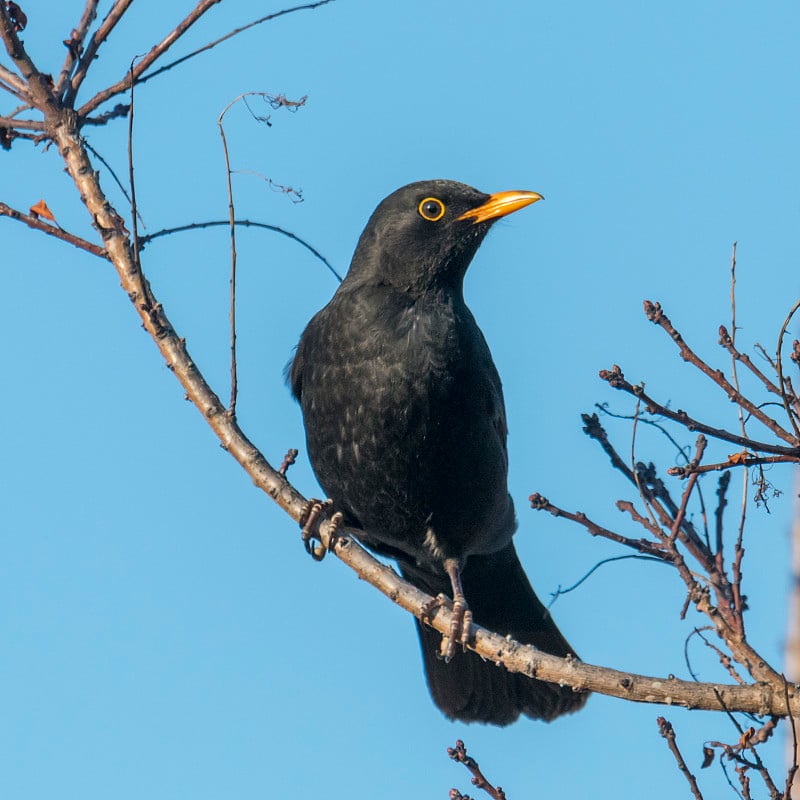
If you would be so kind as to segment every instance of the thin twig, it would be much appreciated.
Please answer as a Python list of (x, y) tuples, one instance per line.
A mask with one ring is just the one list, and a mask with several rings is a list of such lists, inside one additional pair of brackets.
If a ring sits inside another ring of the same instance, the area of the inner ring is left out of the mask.
[(26, 84), (22, 78), (4, 66), (0, 64), (0, 86), (7, 91), (23, 101), (28, 97)]
[[(258, 228), (278, 233), (291, 239), (305, 248), (324, 264), (340, 283), (343, 278), (322, 254), (306, 241), (297, 235), (278, 226), (246, 219), (234, 221), (237, 226)], [(198, 230), (211, 227), (229, 226), (229, 220), (215, 220), (188, 224), (164, 229), (141, 237), (141, 243), (143, 247), (152, 240), (177, 233)]]
[(39, 131), (45, 131), (45, 122), (40, 120), (18, 119), (7, 116), (0, 116), (0, 126), (1, 126), (13, 129)]
[(633, 385), (628, 382), (619, 366), (614, 365), (611, 370), (601, 370), (598, 377), (608, 382), (613, 388), (623, 391), (635, 397), (641, 397), (649, 413), (661, 415), (678, 423), (690, 430), (701, 432), (708, 436), (737, 444), (747, 449), (782, 455), (800, 457), (800, 446), (789, 447), (753, 440), (706, 424), (692, 418), (684, 410), (673, 411), (659, 403), (647, 394), (641, 385)]
[(299, 453), (299, 450), (295, 448), (290, 448), (286, 453), (278, 470), (278, 474), (285, 476), (290, 466), (294, 464)]
[(660, 734), (664, 737), (675, 759), (679, 769), (688, 781), (693, 795), (697, 800), (703, 800), (703, 796), (699, 788), (695, 777), (688, 768), (677, 745), (675, 732), (671, 723), (662, 717), (658, 717), (657, 722)]
[(667, 472), (670, 476), (687, 477), (692, 474), (701, 474), (714, 471), (732, 470), (741, 467), (748, 467), (778, 463), (800, 463), (800, 455), (766, 456), (762, 457), (738, 453), (731, 455), (727, 461), (712, 464), (700, 465), (682, 465), (669, 468)]
[[(138, 230), (138, 219), (134, 173), (133, 144), (134, 108), (134, 83), (131, 81), (130, 96), (130, 111), (128, 117), (128, 137), (127, 146), (131, 212), (131, 223), (133, 242), (133, 253), (137, 266), (141, 271), (141, 264), (140, 257), (141, 253)], [(140, 56), (135, 56), (131, 62), (130, 67), (130, 72), (133, 72), (135, 61)]]
[(786, 390), (787, 379), (784, 376), (782, 366), (782, 352), (783, 340), (790, 322), (792, 318), (800, 306), (800, 299), (794, 305), (788, 314), (781, 328), (776, 349), (776, 367), (781, 388), (781, 396), (786, 413), (794, 430), (796, 437), (800, 438), (800, 426), (798, 426), (797, 414), (790, 405)]
[[(703, 635), (703, 631), (708, 630), (714, 630), (713, 626), (706, 626), (702, 628), (695, 628), (691, 634), (687, 637), (686, 644), (687, 645), (692, 636), (698, 636), (709, 649), (713, 650), (719, 659), (720, 663), (737, 683), (741, 685), (746, 685), (746, 681), (739, 675), (735, 668), (733, 659)], [(697, 680), (697, 676), (690, 669), (692, 676)], [(686, 649), (684, 653), (689, 653)], [(687, 656), (687, 666), (688, 664), (688, 654)]]
[(236, 268), (237, 260), (235, 230), (235, 211), (233, 197), (231, 171), (228, 147), (223, 124), (223, 118), (230, 108), (242, 99), (243, 95), (239, 95), (224, 108), (217, 120), (223, 147), (226, 170), (226, 178), (228, 198), (230, 248), (231, 260), (229, 317), (230, 331), (230, 371), (231, 379), (228, 412), (235, 420), (238, 389), (236, 350)]
[(635, 485), (649, 515), (654, 528), (658, 526), (653, 508), (650, 501), (650, 496), (645, 494), (642, 486), (635, 456), (635, 450), (636, 436), (641, 405), (641, 400), (637, 398), (632, 428), (630, 449), (631, 467), (631, 471), (634, 477)]
[(86, 240), (29, 214), (24, 213), (13, 208), (0, 201), (0, 216), (5, 216), (23, 223), (31, 228), (62, 240), (78, 248), (104, 259), (108, 260), (109, 256), (105, 249)]
[[(106, 168), (122, 193), (129, 205), (134, 206), (130, 194), (109, 163), (88, 141), (84, 139), (84, 145)], [(143, 248), (145, 237), (139, 237), (139, 254)], [(135, 214), (136, 218), (144, 224), (143, 218), (137, 209)]]
[(466, 746), (463, 741), (458, 739), (454, 748), (447, 747), (448, 756), (455, 761), (463, 764), (471, 772), (473, 776), (471, 780), (472, 784), (478, 788), (483, 789), (494, 800), (506, 800), (506, 796), (501, 787), (492, 785), (485, 777), (480, 769), (477, 761), (467, 754)]
[(723, 346), (730, 354), (734, 360), (743, 363), (757, 379), (761, 381), (769, 392), (780, 396), (780, 388), (764, 374), (754, 363), (747, 354), (740, 351), (734, 345), (733, 340), (726, 327), (722, 325), (719, 328), (719, 344)]
[(591, 575), (601, 567), (609, 563), (625, 560), (636, 559), (634, 560), (651, 561), (663, 564), (668, 562), (661, 558), (640, 554), (627, 554), (629, 555), (616, 556), (603, 559), (595, 564), (580, 578), (574, 583), (566, 588), (562, 588), (559, 584), (554, 592), (550, 592), (551, 599), (547, 607), (551, 608), (557, 599), (561, 596), (573, 591), (583, 584)]
[[(798, 770), (798, 733), (794, 716), (789, 716), (789, 723), (791, 727), (792, 737), (792, 761), (788, 771), (783, 796), (784, 800), (790, 800), (791, 796), (791, 791), (795, 776)], [(788, 690), (789, 684), (784, 675), (784, 693), (788, 698)]]
[[(658, 421), (645, 418), (647, 417), (640, 416), (639, 420), (640, 424), (645, 424), (653, 427), (660, 431), (674, 447), (677, 452), (688, 462), (689, 460), (688, 447), (682, 447), (666, 428)], [(602, 413), (612, 418), (632, 421), (635, 415), (617, 413), (609, 410), (608, 403), (594, 403), (595, 407)]]
[(631, 539), (601, 526), (591, 520), (582, 512), (570, 512), (552, 504), (540, 494), (534, 493), (528, 498), (532, 509), (538, 511), (547, 511), (554, 516), (570, 520), (584, 527), (593, 536), (599, 536), (624, 545), (659, 560), (670, 561), (670, 555), (663, 550), (660, 544), (644, 539)]
[[(651, 508), (655, 509), (663, 526), (670, 528), (678, 507), (663, 482), (657, 477), (654, 466), (637, 463), (634, 469), (630, 469), (610, 442), (606, 431), (600, 423), (597, 414), (582, 414), (583, 432), (599, 443), (611, 460), (613, 466), (624, 474), (640, 493), (644, 490)], [(697, 537), (691, 522), (685, 520), (682, 526), (689, 536)], [(653, 533), (657, 536), (657, 526), (653, 526)]]
[(292, 12), (303, 10), (312, 10), (333, 1), (331, 0), (320, 0), (318, 2), (297, 6), (270, 14), (231, 31), (223, 36), (188, 54), (147, 74), (140, 79), (140, 83), (147, 81), (204, 52), (250, 28)]
[(716, 493), (718, 499), (717, 506), (715, 510), (715, 560), (717, 571), (723, 574), (724, 568), (724, 551), (723, 528), (723, 518), (724, 510), (727, 505), (727, 492), (730, 482), (731, 472), (724, 472), (719, 479)]
[(729, 399), (747, 410), (766, 427), (780, 438), (789, 443), (795, 443), (800, 435), (796, 432), (794, 436), (783, 428), (779, 423), (767, 415), (740, 393), (726, 378), (722, 370), (714, 370), (691, 349), (663, 311), (659, 302), (653, 303), (649, 300), (644, 302), (645, 314), (649, 320), (663, 329), (677, 345), (682, 359), (690, 363), (702, 372), (721, 388), (725, 391)]
[[(674, 519), (670, 534), (670, 538), (673, 542), (678, 535), (681, 525), (686, 514), (686, 510), (689, 499), (697, 481), (697, 473), (693, 473), (689, 478), (685, 489), (683, 493), (680, 506)], [(691, 463), (698, 463), (701, 459), (706, 446), (707, 440), (701, 433), (697, 439), (695, 457)]]
[(90, 27), (96, 17), (99, 0), (87, 0), (85, 7), (78, 25), (74, 28), (69, 39), (64, 42), (67, 49), (67, 55), (55, 87), (56, 96), (61, 97), (67, 84), (70, 75), (83, 50), (83, 43)]
[[(159, 43), (150, 50), (137, 67), (133, 79), (141, 83), (153, 77), (156, 73), (143, 77), (143, 73), (155, 62), (208, 11), (217, 4), (220, 0), (201, 0), (193, 10)], [(130, 75), (126, 75), (116, 83), (99, 92), (80, 108), (78, 112), (80, 117), (84, 117), (110, 98), (125, 91), (129, 88)], [(258, 21), (254, 24), (279, 17), (296, 11), (314, 8), (332, 0), (320, 0), (320, 2), (308, 5), (303, 5), (282, 10)], [(179, 63), (195, 54), (190, 54), (169, 66)], [(205, 48), (213, 47), (217, 42), (213, 42)], [(233, 31), (226, 38), (234, 35), (239, 31)]]
[(101, 24), (91, 37), (79, 61), (71, 81), (64, 88), (59, 81), (59, 90), (64, 89), (62, 101), (66, 107), (72, 107), (80, 87), (97, 55), (100, 46), (105, 41), (122, 18), (133, 0), (116, 0)]
[(126, 116), (129, 111), (129, 105), (120, 103), (109, 110), (99, 115), (92, 117), (86, 117), (82, 119), (82, 126), (101, 126), (106, 125), (109, 121), (117, 118)]

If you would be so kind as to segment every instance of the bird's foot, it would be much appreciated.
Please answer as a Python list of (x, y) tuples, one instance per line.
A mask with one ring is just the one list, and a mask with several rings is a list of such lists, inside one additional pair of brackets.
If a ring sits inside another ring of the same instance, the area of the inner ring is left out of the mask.
[(450, 661), (456, 653), (460, 644), (462, 651), (466, 651), (468, 645), (472, 640), (473, 636), (472, 629), (472, 613), (465, 603), (457, 601), (453, 602), (452, 616), (449, 635), (443, 637), (441, 647), (441, 653), (446, 663)]
[(332, 500), (323, 501), (312, 498), (306, 502), (300, 516), (301, 536), (305, 549), (314, 560), (319, 561), (323, 560), (328, 551), (333, 545), (343, 524), (343, 515), (339, 512), (334, 513), (330, 518), (330, 524), (324, 542), (320, 530), (320, 524), (332, 506)]
[(472, 613), (462, 595), (454, 601), (442, 593), (423, 604), (420, 617), (423, 622), (430, 622), (433, 615), (438, 608), (445, 608), (451, 611), (452, 617), (448, 634), (443, 635), (440, 647), (440, 656), (448, 663), (456, 653), (459, 646), (465, 651), (472, 640)]
[(472, 638), (472, 613), (469, 608), (463, 590), (461, 580), (461, 564), (457, 559), (447, 558), (443, 564), (444, 568), (450, 579), (453, 593), (452, 615), (449, 634), (443, 638), (441, 649), (445, 662), (449, 662), (454, 656), (459, 644), (465, 651)]
[(446, 608), (452, 611), (452, 601), (445, 594), (441, 593), (436, 597), (432, 598), (423, 604), (420, 615), (420, 619), (424, 622), (430, 623), (435, 612), (440, 608)]

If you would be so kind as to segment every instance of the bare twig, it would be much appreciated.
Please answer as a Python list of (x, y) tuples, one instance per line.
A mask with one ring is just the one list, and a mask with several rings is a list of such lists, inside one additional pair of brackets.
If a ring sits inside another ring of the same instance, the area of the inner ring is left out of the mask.
[[(291, 239), (301, 245), (319, 259), (334, 276), (341, 283), (342, 277), (322, 254), (302, 238), (291, 232), (278, 226), (246, 219), (234, 221), (237, 226), (258, 228), (278, 233)], [(142, 246), (155, 239), (181, 232), (192, 231), (212, 227), (229, 226), (229, 220), (216, 220), (188, 224), (160, 230), (141, 237)]]
[[(209, 10), (219, 2), (219, 0), (201, 0), (190, 13), (158, 44), (151, 49), (137, 66), (132, 79), (141, 83), (195, 55), (234, 35), (247, 27), (239, 29), (195, 52), (143, 78), (143, 73), (154, 63)], [(78, 112), (80, 117), (84, 117), (110, 98), (127, 90), (131, 79), (128, 73), (116, 83), (99, 92), (80, 108)], [(321, 0), (317, 3), (308, 4), (282, 10), (255, 22), (256, 24), (297, 11), (311, 9), (332, 1), (330, 0)]]
[(660, 733), (666, 740), (669, 748), (673, 755), (680, 770), (687, 780), (693, 795), (698, 800), (703, 800), (703, 796), (700, 791), (695, 777), (688, 768), (683, 758), (677, 745), (675, 732), (671, 723), (662, 717), (658, 717), (657, 721)]
[[(783, 796), (784, 800), (790, 800), (792, 792), (791, 791), (795, 776), (798, 770), (798, 736), (796, 722), (794, 716), (789, 716), (788, 718), (792, 735), (791, 740), (791, 760), (787, 775)], [(784, 677), (784, 687), (786, 692), (788, 692), (789, 683)]]
[[(697, 473), (690, 474), (690, 476), (682, 496), (681, 504), (675, 517), (670, 533), (670, 538), (673, 542), (678, 535), (682, 523), (685, 517), (689, 499), (697, 481)], [(695, 459), (689, 463), (697, 464), (701, 460), (707, 441), (701, 433), (697, 438)], [(703, 553), (703, 557), (706, 558), (708, 554)]]
[[(691, 634), (687, 637), (685, 651), (687, 665), (689, 667), (688, 652), (688, 642), (694, 636), (698, 636), (709, 649), (713, 650), (719, 659), (721, 665), (739, 685), (746, 685), (746, 681), (741, 677), (734, 666), (734, 662), (730, 655), (723, 651), (704, 636), (703, 632), (707, 630), (714, 630), (713, 626), (706, 626), (702, 628), (695, 628)], [(690, 667), (689, 668), (693, 678), (698, 679)]]
[(645, 301), (644, 305), (645, 313), (649, 320), (663, 329), (677, 345), (680, 351), (681, 358), (690, 363), (702, 372), (721, 388), (727, 395), (730, 400), (745, 409), (778, 437), (791, 444), (795, 443), (800, 435), (796, 431), (794, 436), (786, 430), (754, 404), (742, 395), (725, 377), (721, 370), (714, 370), (709, 366), (691, 349), (663, 311), (660, 304), (649, 301)]
[(766, 376), (754, 363), (747, 354), (740, 351), (735, 347), (732, 337), (725, 326), (719, 326), (719, 344), (723, 346), (731, 355), (732, 359), (745, 365), (756, 378), (763, 383), (766, 389), (773, 394), (780, 395), (780, 388)]
[(776, 349), (776, 368), (779, 378), (781, 390), (781, 396), (785, 410), (795, 433), (796, 437), (800, 438), (800, 427), (798, 424), (798, 413), (791, 407), (787, 391), (787, 378), (784, 377), (782, 366), (782, 352), (783, 340), (790, 322), (794, 315), (800, 307), (800, 299), (794, 305), (788, 314), (781, 328)]
[[(139, 269), (141, 270), (141, 263), (140, 258), (141, 252), (138, 229), (138, 216), (134, 175), (133, 142), (134, 108), (134, 84), (132, 80), (130, 91), (130, 111), (128, 117), (128, 135), (127, 144), (131, 213), (131, 227), (133, 239), (133, 255)], [(137, 56), (131, 61), (130, 68), (131, 75), (132, 74), (135, 62), (138, 57)]]
[(233, 30), (221, 37), (192, 52), (149, 73), (141, 78), (140, 82), (145, 82), (204, 52), (250, 28), (287, 14), (302, 10), (312, 10), (333, 1), (331, 0), (320, 0), (317, 2), (301, 5), (275, 12)]
[(759, 457), (751, 454), (737, 453), (730, 456), (727, 461), (712, 464), (700, 465), (682, 465), (669, 468), (667, 472), (670, 476), (687, 477), (692, 474), (702, 474), (713, 471), (732, 470), (739, 467), (748, 467), (778, 463), (800, 463), (800, 455), (787, 455)]
[[(217, 4), (219, 0), (200, 0), (188, 15), (168, 34), (143, 57), (132, 73), (128, 71), (119, 81), (96, 94), (78, 110), (79, 117), (84, 117), (108, 99), (129, 89), (132, 81), (137, 81), (144, 72), (157, 60), (207, 12)], [(88, 46), (74, 77), (64, 103), (71, 105), (94, 55), (90, 53), (95, 42), (94, 37)], [(108, 22), (111, 29), (118, 22), (116, 18), (109, 20), (116, 9), (121, 6), (123, 12), (132, 0), (117, 0), (114, 7), (105, 20), (104, 25)], [(103, 40), (108, 34), (110, 30), (104, 32)], [(103, 29), (102, 25), (98, 33)]]
[[(87, 74), (89, 68), (95, 59), (100, 46), (108, 37), (119, 22), (133, 0), (115, 0), (114, 4), (98, 28), (91, 37), (79, 61), (72, 79), (64, 89), (62, 101), (66, 107), (72, 107), (80, 87)], [(59, 88), (64, 88), (60, 81)]]
[(727, 492), (730, 481), (731, 473), (726, 472), (720, 476), (716, 493), (718, 500), (717, 506), (715, 512), (715, 561), (717, 570), (721, 573), (724, 571), (724, 551), (723, 528), (723, 518), (724, 510), (727, 504)]
[[(629, 468), (611, 443), (605, 430), (599, 421), (597, 414), (581, 414), (584, 425), (583, 432), (599, 443), (611, 460), (613, 466), (622, 472), (640, 493), (644, 491), (650, 507), (656, 511), (663, 527), (670, 528), (678, 507), (664, 484), (657, 476), (653, 465), (636, 464), (633, 470)], [(692, 524), (684, 519), (682, 526), (688, 536), (697, 537)], [(658, 526), (651, 523), (654, 535), (658, 536), (657, 530)]]
[(0, 116), (0, 126), (6, 127), (12, 129), (38, 131), (43, 132), (45, 129), (45, 122), (38, 120), (19, 119), (8, 117)]
[(223, 147), (226, 170), (226, 181), (228, 197), (230, 249), (231, 259), (229, 320), (230, 324), (230, 373), (231, 377), (230, 392), (230, 399), (227, 412), (235, 419), (238, 388), (236, 349), (236, 268), (237, 260), (235, 230), (235, 211), (233, 198), (230, 161), (226, 137), (223, 124), (223, 118), (230, 108), (242, 99), (243, 95), (239, 95), (224, 108), (217, 120)]
[(101, 114), (94, 117), (85, 117), (82, 121), (83, 126), (101, 126), (107, 124), (110, 120), (126, 116), (130, 109), (130, 105), (119, 103), (111, 109)]
[(299, 451), (295, 448), (290, 448), (285, 455), (281, 464), (278, 470), (279, 474), (285, 476), (290, 466), (292, 466), (296, 461)]
[(3, 65), (0, 65), (0, 87), (12, 94), (19, 99), (24, 101), (27, 97), (27, 88), (24, 80)]
[(614, 365), (611, 370), (601, 370), (599, 374), (600, 378), (608, 382), (613, 388), (621, 390), (635, 397), (641, 397), (650, 413), (661, 415), (678, 423), (690, 430), (701, 432), (708, 436), (737, 444), (747, 449), (781, 455), (800, 457), (800, 446), (788, 447), (754, 440), (705, 424), (694, 419), (682, 410), (674, 411), (662, 405), (645, 393), (643, 386), (630, 384), (624, 377), (623, 373), (619, 366)]
[(570, 512), (556, 506), (540, 494), (534, 493), (528, 498), (533, 509), (539, 511), (547, 511), (557, 517), (568, 519), (584, 527), (593, 536), (599, 536), (624, 545), (659, 560), (669, 561), (669, 554), (665, 552), (659, 544), (645, 539), (632, 539), (619, 534), (601, 526), (591, 520), (582, 512)]
[[(88, 141), (84, 139), (84, 144), (89, 152), (93, 154), (106, 168), (128, 203), (133, 206), (132, 200), (130, 194), (109, 163)], [(139, 236), (139, 254), (144, 246), (144, 237)], [(144, 224), (141, 213), (136, 208), (136, 218)]]
[(460, 763), (464, 764), (473, 776), (471, 780), (473, 785), (485, 791), (494, 800), (506, 800), (506, 796), (501, 787), (492, 785), (485, 777), (480, 769), (477, 761), (467, 754), (466, 746), (461, 739), (457, 740), (454, 748), (447, 747), (447, 752), (450, 758)]
[(668, 562), (663, 559), (641, 554), (631, 554), (627, 555), (617, 556), (603, 559), (592, 566), (584, 575), (571, 585), (564, 589), (559, 584), (555, 591), (550, 593), (551, 599), (547, 607), (550, 609), (558, 598), (573, 591), (583, 584), (591, 575), (603, 566), (610, 563), (626, 560), (633, 560), (651, 561), (663, 564)]
[[(676, 451), (688, 462), (689, 460), (688, 447), (682, 447), (667, 429), (666, 427), (656, 420), (652, 420), (640, 415), (639, 419), (639, 423), (651, 426), (660, 431), (675, 448)], [(616, 419), (633, 420), (635, 415), (615, 413), (609, 410), (607, 403), (595, 403), (595, 407), (603, 414)], [(585, 419), (589, 415), (582, 415)]]
[(59, 227), (43, 221), (37, 217), (17, 210), (0, 201), (0, 216), (5, 216), (23, 223), (36, 230), (48, 235), (53, 236), (103, 259), (109, 259), (108, 254), (103, 248), (66, 231)]
[(99, 0), (87, 0), (79, 23), (72, 31), (69, 39), (64, 42), (67, 49), (67, 55), (55, 87), (55, 93), (58, 98), (62, 96), (70, 75), (83, 50), (83, 43), (90, 27), (95, 19)]

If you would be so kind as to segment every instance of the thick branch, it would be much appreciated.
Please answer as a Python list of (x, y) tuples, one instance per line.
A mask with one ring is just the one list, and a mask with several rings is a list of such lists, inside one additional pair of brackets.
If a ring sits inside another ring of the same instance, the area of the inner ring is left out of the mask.
[(0, 37), (3, 41), (6, 50), (24, 79), (24, 99), (31, 98), (36, 106), (43, 112), (54, 107), (55, 102), (48, 79), (40, 73), (28, 55), (18, 36), (14, 25), (11, 19), (5, 2), (0, 2)]

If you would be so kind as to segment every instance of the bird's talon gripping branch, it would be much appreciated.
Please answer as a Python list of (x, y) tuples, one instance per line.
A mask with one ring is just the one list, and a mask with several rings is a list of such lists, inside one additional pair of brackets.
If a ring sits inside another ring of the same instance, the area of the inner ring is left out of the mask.
[[(327, 548), (323, 543), (319, 531), (319, 524), (325, 512), (332, 504), (331, 500), (322, 501), (311, 497), (307, 502), (300, 516), (301, 536), (306, 552), (316, 561), (323, 560), (327, 552)], [(337, 514), (338, 518), (341, 523), (341, 514)]]
[(461, 582), (461, 565), (457, 559), (447, 558), (444, 562), (443, 566), (450, 579), (453, 593), (452, 616), (449, 633), (442, 645), (442, 652), (446, 663), (453, 658), (459, 643), (465, 651), (472, 634), (472, 613), (469, 609)]
[(420, 620), (430, 623), (435, 612), (440, 608), (445, 608), (451, 611), (453, 615), (451, 622), (449, 633), (442, 636), (439, 654), (447, 663), (454, 656), (459, 643), (465, 651), (472, 638), (472, 613), (463, 601), (454, 602), (444, 594), (439, 594), (424, 604), (421, 609)]
[(445, 608), (452, 609), (452, 602), (449, 597), (443, 594), (440, 594), (424, 603), (421, 609), (420, 618), (423, 622), (430, 623), (435, 612), (440, 608)]

